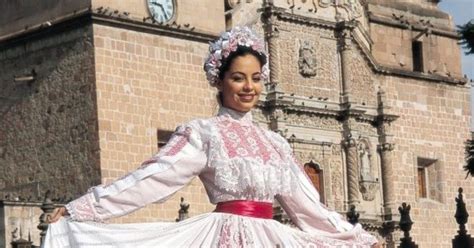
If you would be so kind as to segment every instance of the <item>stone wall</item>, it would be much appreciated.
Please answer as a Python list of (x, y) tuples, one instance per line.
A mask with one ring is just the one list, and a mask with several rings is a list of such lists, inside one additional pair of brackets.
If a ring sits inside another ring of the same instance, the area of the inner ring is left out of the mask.
[[(279, 69), (281, 74), (279, 77), (281, 90), (288, 94), (293, 94), (299, 96), (319, 98), (323, 98), (329, 101), (338, 101), (340, 89), (340, 63), (337, 50), (337, 43), (333, 30), (319, 27), (311, 27), (304, 24), (281, 22), (279, 25), (280, 32), (277, 38), (278, 49), (277, 49), (280, 62)], [(315, 76), (305, 76), (300, 73), (299, 63), (301, 50), (304, 42), (308, 42), (308, 47), (313, 49), (313, 53), (311, 57), (315, 59), (314, 64)]]
[[(160, 36), (123, 29), (94, 24), (94, 39), (96, 59), (96, 67), (99, 133), (101, 152), (101, 162), (102, 182), (106, 183), (135, 169), (144, 161), (158, 151), (157, 131), (162, 130), (173, 131), (177, 126), (195, 118), (211, 116), (217, 112), (217, 103), (215, 99), (215, 91), (208, 86), (202, 66), (209, 45), (205, 43), (164, 36)], [(138, 221), (175, 220), (179, 207), (179, 199), (182, 195), (186, 201), (191, 202), (190, 214), (195, 215), (212, 209), (200, 181), (195, 179), (191, 184), (165, 203), (151, 206), (137, 213), (124, 217), (124, 221)]]
[(30, 203), (15, 201), (2, 201), (0, 205), (0, 247), (11, 247), (10, 243), (14, 240), (21, 238), (28, 240), (29, 236), (34, 245), (40, 245), (40, 232), (37, 227), (39, 224), (39, 217), (42, 213), (40, 207), (41, 203)]
[[(473, 203), (474, 187), (471, 179), (465, 179), (465, 173), (462, 168), (464, 164), (464, 141), (471, 138), (469, 127), (471, 116), (469, 104), (469, 88), (462, 86), (452, 86), (445, 84), (395, 77), (379, 77), (387, 94), (388, 105), (392, 107), (391, 111), (401, 117), (390, 126), (390, 132), (394, 135), (395, 147), (393, 158), (395, 172), (392, 179), (396, 190), (396, 196), (398, 204), (404, 201), (412, 205), (412, 218), (415, 223), (412, 230), (413, 237), (418, 244), (428, 247), (448, 247), (457, 227), (453, 217), (455, 212), (455, 200), (458, 187), (464, 187), (466, 205), (470, 213), (474, 212)], [(427, 184), (436, 183), (435, 187), (439, 190), (441, 195), (438, 199), (422, 198), (417, 195), (417, 157), (437, 160), (436, 167), (438, 175), (437, 182), (432, 181)], [(470, 222), (470, 229), (474, 228), (474, 224)]]
[(358, 104), (367, 106), (376, 107), (377, 103), (378, 82), (373, 80), (374, 77), (372, 68), (369, 66), (368, 62), (364, 57), (361, 51), (354, 46), (351, 50), (350, 56), (349, 77), (349, 84), (348, 86), (350, 94), (351, 94), (350, 101)]
[[(38, 197), (48, 190), (53, 190), (53, 197), (73, 197), (86, 190), (90, 185), (98, 183), (100, 176), (98, 154), (99, 149), (97, 129), (94, 60), (92, 29), (91, 25), (85, 24), (66, 31), (59, 31), (2, 44), (0, 52), (0, 127), (0, 191), (8, 195), (13, 192), (24, 197)], [(21, 77), (34, 77), (33, 81), (24, 81)]]

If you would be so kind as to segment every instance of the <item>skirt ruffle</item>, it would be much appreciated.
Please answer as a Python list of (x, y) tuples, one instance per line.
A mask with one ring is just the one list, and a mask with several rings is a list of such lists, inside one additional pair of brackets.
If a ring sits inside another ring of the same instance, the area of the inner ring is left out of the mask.
[(44, 242), (44, 248), (93, 248), (103, 248), (176, 247), (240, 247), (303, 247), (332, 248), (336, 247), (365, 248), (370, 247), (370, 240), (365, 240), (363, 236), (348, 240), (343, 240), (319, 233), (315, 234), (305, 232), (270, 219), (261, 219), (230, 214), (213, 212), (196, 216), (178, 223), (168, 222), (124, 224), (107, 224), (92, 222), (76, 222), (63, 218), (57, 222), (50, 225)]

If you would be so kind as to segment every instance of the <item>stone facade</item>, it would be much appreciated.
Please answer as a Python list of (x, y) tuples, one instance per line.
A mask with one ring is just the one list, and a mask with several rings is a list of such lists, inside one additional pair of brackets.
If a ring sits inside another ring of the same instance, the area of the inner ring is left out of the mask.
[(32, 199), (42, 196), (47, 190), (54, 191), (55, 198), (72, 198), (88, 189), (91, 184), (100, 183), (99, 144), (98, 137), (95, 74), (92, 29), (91, 25), (81, 25), (75, 29), (71, 29), (56, 35), (45, 35), (40, 38), (8, 43), (1, 47), (0, 56), (1, 113), (0, 126), (0, 162), (1, 166), (0, 181), (2, 196), (13, 199), (19, 196)]
[[(52, 190), (56, 198), (75, 197), (94, 184), (107, 183), (133, 169), (158, 150), (162, 135), (174, 130), (177, 125), (195, 118), (210, 116), (216, 112), (215, 91), (207, 85), (202, 68), (209, 41), (227, 27), (248, 23), (266, 37), (270, 56), (271, 82), (253, 115), (258, 124), (276, 131), (287, 138), (299, 162), (317, 164), (323, 173), (325, 204), (344, 213), (352, 203), (361, 214), (361, 221), (367, 229), (386, 241), (388, 247), (394, 247), (400, 233), (392, 233), (386, 227), (396, 223), (399, 205), (404, 201), (412, 205), (413, 239), (422, 247), (448, 247), (457, 227), (453, 217), (458, 186), (464, 188), (468, 209), (472, 210), (474, 183), (464, 179), (464, 141), (470, 138), (469, 88), (460, 71), (460, 52), (452, 23), (448, 15), (438, 10), (435, 1), (416, 0), (399, 2), (377, 0), (343, 1), (322, 0), (226, 1), (207, 1), (176, 0), (177, 11), (169, 23), (156, 23), (151, 20), (145, 3), (137, 1), (122, 2), (98, 0), (77, 3), (80, 10), (72, 13), (65, 7), (20, 21), (35, 28), (25, 30), (17, 23), (10, 33), (0, 34), (0, 76), (2, 112), (0, 138), (0, 163), (4, 172), (0, 177), (0, 191), (11, 197), (39, 197), (47, 189)], [(181, 196), (190, 204), (190, 216), (212, 210), (200, 181), (196, 179), (164, 204), (155, 204), (112, 222), (175, 221)], [(422, 70), (414, 71), (414, 42), (421, 46)], [(419, 180), (421, 170), (426, 179), (426, 195), (420, 195)], [(50, 26), (36, 25), (59, 13)], [(1, 23), (14, 23), (6, 16)]]

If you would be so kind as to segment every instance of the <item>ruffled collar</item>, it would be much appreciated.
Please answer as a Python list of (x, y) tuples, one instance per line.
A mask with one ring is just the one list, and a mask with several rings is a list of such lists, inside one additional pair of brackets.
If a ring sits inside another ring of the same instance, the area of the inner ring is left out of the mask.
[(252, 111), (244, 112), (240, 112), (233, 110), (229, 108), (223, 107), (221, 106), (219, 110), (217, 115), (220, 116), (231, 118), (244, 124), (252, 125), (253, 123)]

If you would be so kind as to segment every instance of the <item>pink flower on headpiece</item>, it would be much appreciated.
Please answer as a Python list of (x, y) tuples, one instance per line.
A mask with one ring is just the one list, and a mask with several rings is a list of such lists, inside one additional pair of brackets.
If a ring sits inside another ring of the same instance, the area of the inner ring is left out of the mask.
[[(231, 30), (223, 33), (218, 40), (210, 43), (209, 50), (209, 55), (204, 64), (204, 69), (206, 72), (206, 76), (211, 86), (216, 86), (218, 82), (218, 77), (220, 73), (220, 66), (222, 65), (222, 61), (226, 59), (232, 52), (236, 51), (239, 46), (244, 46), (249, 47), (253, 50), (263, 55), (267, 56), (265, 48), (264, 40), (248, 27), (235, 27)], [(262, 66), (262, 78), (267, 81), (269, 72), (268, 67), (268, 63)]]

